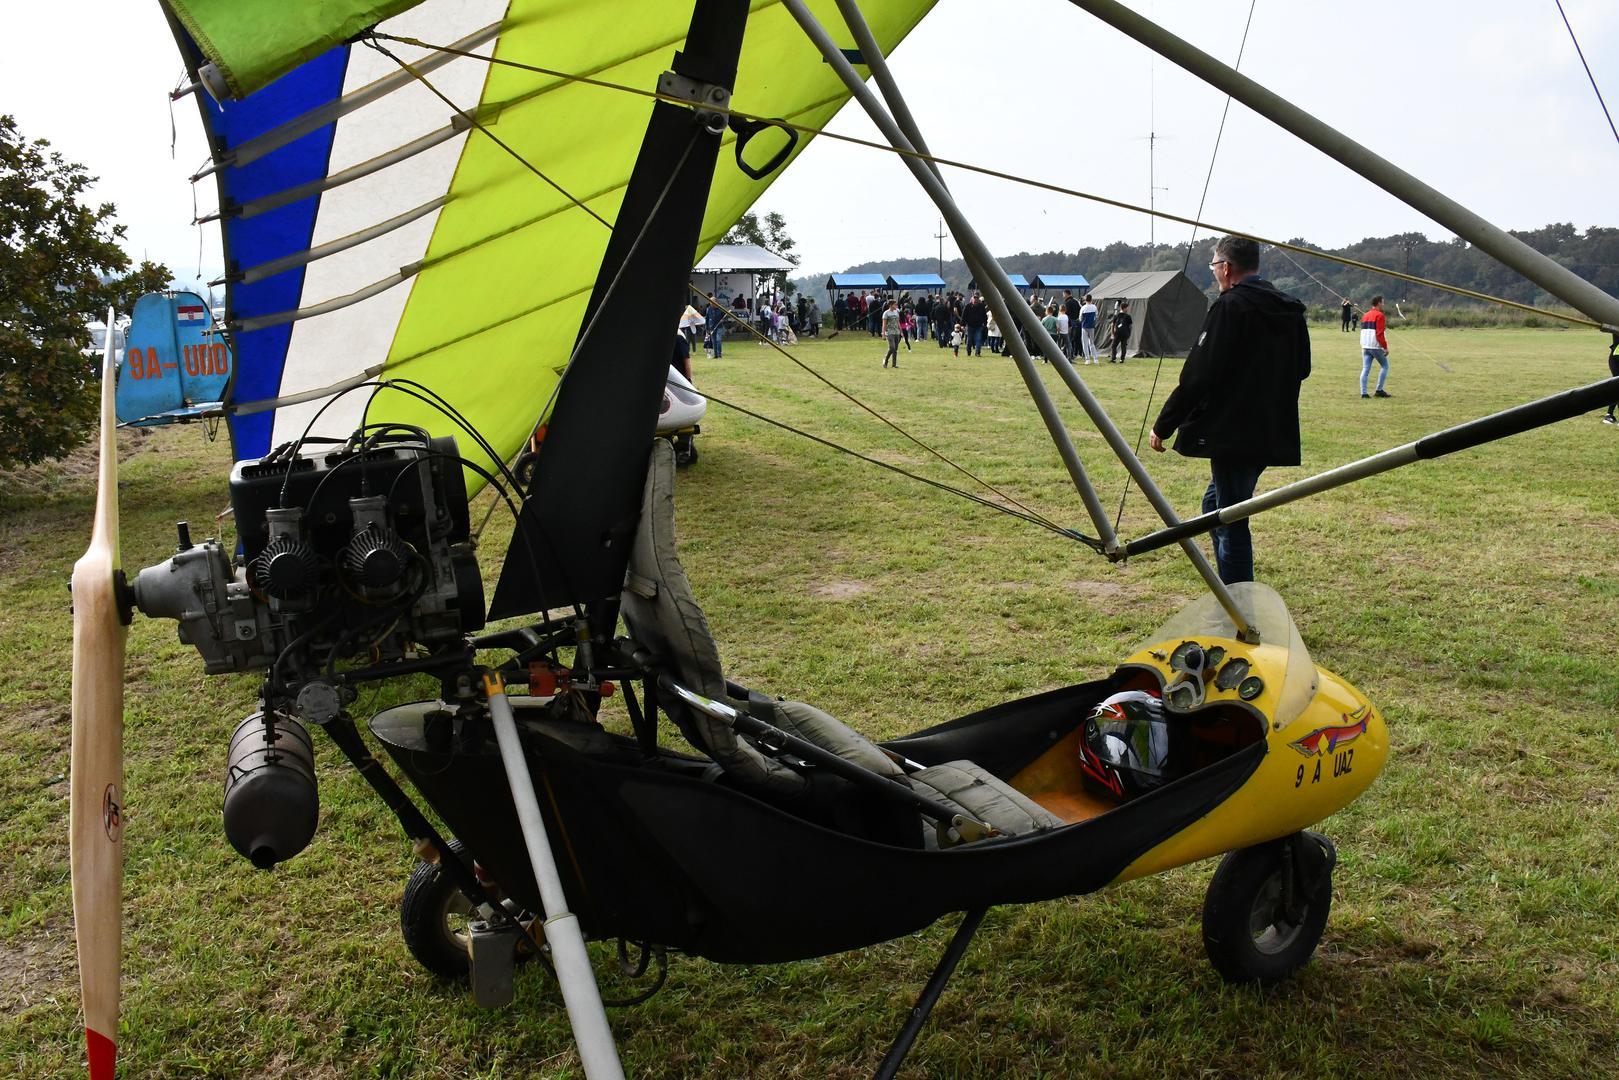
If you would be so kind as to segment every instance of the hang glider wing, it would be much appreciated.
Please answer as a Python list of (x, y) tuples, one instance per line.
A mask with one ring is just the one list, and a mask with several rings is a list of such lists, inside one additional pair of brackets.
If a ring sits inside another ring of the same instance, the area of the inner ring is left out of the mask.
[[(238, 368), (229, 400), (235, 454), (253, 458), (301, 434), (323, 407), (314, 434), (342, 438), (359, 423), (372, 391), (361, 389), (332, 402), (327, 390), (376, 377), (414, 381), (449, 400), (504, 458), (515, 454), (540, 418), (571, 352), (610, 232), (591, 213), (613, 222), (654, 102), (647, 97), (389, 40), (380, 43), (416, 74), (354, 36), (382, 19), (379, 31), (496, 59), (651, 90), (683, 43), (691, 8), (655, 0), (605, 5), (536, 0), (429, 0), (413, 4), (290, 0), (272, 5), (225, 0), (167, 0), (182, 50), (194, 74), (230, 91), (220, 101), (198, 95), (214, 148), (227, 270), (227, 316)], [(739, 110), (817, 127), (829, 121), (848, 95), (778, 2), (753, 4), (733, 104)], [(730, 157), (731, 134), (708, 203), (696, 262), (760, 195), (771, 179), (751, 180)], [(461, 435), (437, 410), (397, 390), (378, 393), (364, 418)], [(865, 14), (886, 50), (896, 45), (932, 6), (932, 0), (869, 0)], [(832, 0), (812, 4), (829, 25), (841, 25)]]

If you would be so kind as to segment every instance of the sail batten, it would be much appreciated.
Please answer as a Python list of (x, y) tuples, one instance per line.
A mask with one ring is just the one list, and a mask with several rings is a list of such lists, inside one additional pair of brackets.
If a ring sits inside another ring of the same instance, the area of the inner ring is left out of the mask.
[[(181, 43), (193, 72), (212, 63), (241, 98), (198, 102), (221, 156), (217, 173), (226, 249), (227, 319), (235, 328), (239, 373), (231, 401), (282, 404), (229, 419), (237, 457), (254, 457), (301, 434), (325, 401), (295, 400), (321, 388), (349, 385), (364, 372), (403, 373), (444, 395), (507, 458), (524, 443), (551, 398), (575, 344), (611, 231), (572, 205), (575, 198), (609, 222), (616, 220), (654, 100), (577, 81), (597, 77), (651, 92), (684, 45), (693, 7), (650, 0), (608, 6), (548, 0), (428, 0), (363, 7), (386, 16), (375, 28), (383, 46), (415, 71), (355, 39), (372, 26), (348, 0), (289, 0), (276, 6), (277, 26), (265, 26), (265, 7), (217, 0), (166, 0), (187, 32)], [(750, 111), (820, 127), (847, 97), (778, 3), (751, 3), (733, 100)], [(726, 132), (691, 264), (752, 204), (770, 182), (747, 178), (731, 159)], [(869, 0), (866, 13), (881, 41), (891, 49), (931, 7), (931, 0)], [(455, 434), (455, 426), (420, 401), (385, 392), (370, 406), (372, 420), (417, 424), (437, 434)], [(367, 404), (365, 391), (352, 393), (322, 414), (314, 434), (346, 437)], [(451, 42), (516, 66), (432, 50), (387, 36), (428, 43)], [(492, 124), (503, 146), (468, 122), (463, 113)], [(834, 0), (815, 0), (814, 5), (835, 19)]]

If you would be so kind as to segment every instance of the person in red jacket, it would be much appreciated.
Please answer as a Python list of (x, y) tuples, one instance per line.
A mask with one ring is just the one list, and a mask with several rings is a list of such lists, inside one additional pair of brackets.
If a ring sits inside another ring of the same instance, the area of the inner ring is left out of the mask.
[(1386, 317), (1383, 310), (1383, 296), (1373, 296), (1360, 324), (1363, 366), (1360, 378), (1360, 396), (1368, 399), (1367, 383), (1372, 363), (1377, 362), (1381, 367), (1376, 386), (1375, 396), (1381, 398), (1392, 397), (1385, 389), (1389, 368), (1388, 356), (1389, 352), (1386, 337)]
[[(1298, 400), (1301, 383), (1310, 374), (1311, 358), (1304, 304), (1259, 277), (1259, 245), (1249, 238), (1226, 236), (1216, 242), (1210, 267), (1222, 292), (1210, 307), (1197, 340), (1183, 366), (1180, 379), (1154, 423), (1149, 442), (1153, 451), (1164, 451), (1164, 440), (1180, 430), (1174, 448), (1182, 455), (1209, 458), (1211, 479), (1201, 506), (1204, 514), (1251, 499), (1260, 474), (1269, 466), (1294, 466), (1302, 462)], [(1253, 552), (1248, 520), (1244, 519), (1211, 531), (1221, 580), (1228, 584), (1253, 580)]]

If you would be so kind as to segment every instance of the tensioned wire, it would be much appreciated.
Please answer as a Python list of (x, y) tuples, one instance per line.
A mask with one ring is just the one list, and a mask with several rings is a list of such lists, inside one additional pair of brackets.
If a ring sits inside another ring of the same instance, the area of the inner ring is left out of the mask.
[[(1252, 232), (1211, 223), (1072, 188), (953, 159), (945, 158), (791, 121), (754, 114), (732, 107), (705, 107), (710, 111), (790, 129), (804, 135), (816, 136), (957, 169), (1203, 229), (1213, 232), (1242, 236), (1279, 249), (1321, 258), (1341, 265), (1440, 290), (1471, 299), (1507, 307), (1590, 328), (1603, 329), (1602, 323), (1582, 316), (1550, 310), (1447, 283), (1257, 235)], [(494, 57), (425, 42), (417, 38), (373, 31), (367, 37), (391, 41), (556, 78), (563, 81), (626, 93), (691, 108), (691, 100), (645, 89), (502, 58)]]
[[(1351, 303), (1350, 298), (1338, 292), (1296, 260), (1289, 252), (1281, 251), (1282, 255), (1321, 289), (1345, 303)], [(1419, 348), (1414, 347), (1407, 338), (1401, 337), (1401, 349), (1409, 348), (1448, 374), (1453, 371), (1450, 367)], [(1403, 320), (1406, 318), (1396, 302), (1395, 307), (1397, 315)], [(1352, 309), (1363, 311), (1365, 309), (1355, 309), (1351, 302)]]
[(1616, 140), (1619, 141), (1619, 130), (1615, 124), (1588, 63), (1585, 58), (1577, 37), (1568, 18), (1560, 0), (1556, 0), (1557, 6), (1576, 50), (1578, 56), (1592, 86), (1594, 92)]
[[(1232, 99), (1228, 93), (1222, 112), (1198, 206), (1197, 217), (1201, 219), (1204, 208)], [(1146, 401), (1134, 451), (1139, 459), (1142, 441), (1145, 435), (1165, 357), (1160, 355)], [(1239, 70), (1258, 0), (1252, 0), (1240, 43), (1234, 70)], [(1130, 489), (1132, 478), (1127, 474), (1114, 525), (1115, 533), (1119, 529)], [(1197, 228), (1195, 224), (1188, 240), (1182, 274), (1186, 275), (1193, 253)]]
[[(1088, 544), (1097, 544), (1094, 539), (1060, 525), (1036, 510), (1031, 510), (1013, 497), (987, 481), (982, 479), (943, 455), (939, 450), (935, 450), (920, 439), (901, 427), (893, 421), (872, 408), (854, 395), (833, 382), (825, 376), (788, 351), (783, 345), (762, 332), (757, 327), (731, 311), (691, 282), (685, 282), (689, 287), (705, 300), (719, 308), (721, 313), (755, 338), (772, 348), (783, 356), (804, 369), (836, 392), (862, 408), (880, 421), (893, 429), (906, 439), (909, 439), (924, 450), (945, 463), (959, 473), (985, 489), (997, 495), (1022, 511), (1022, 513), (1013, 513), (1013, 517), (1019, 517), (1050, 529), (1054, 533), (1059, 533), (1073, 538), (1082, 539)], [(847, 453), (851, 453), (864, 461), (873, 461), (874, 465), (878, 465), (914, 479), (920, 479), (921, 483), (931, 484), (935, 487), (941, 487), (946, 491), (953, 491), (957, 494), (987, 505), (997, 505), (986, 501), (957, 487), (953, 487), (948, 484), (940, 484), (916, 473), (909, 473), (898, 466), (889, 465), (857, 453), (853, 450), (849, 450), (825, 439), (817, 439), (813, 436), (807, 436), (816, 441)], [(789, 431), (797, 431), (796, 427), (791, 427), (786, 424), (780, 424), (766, 416), (759, 416), (760, 419)], [(719, 398), (710, 398), (716, 402), (738, 411), (747, 412), (738, 406), (725, 402), (720, 402)], [(1005, 507), (996, 507), (1003, 511)], [(752, 417), (755, 413), (747, 413)], [(797, 432), (797, 434), (805, 434), (805, 432)], [(708, 397), (705, 391), (703, 397)]]
[(1040, 516), (1012, 509), (956, 487), (920, 475), (854, 450), (784, 422), (761, 414), (709, 394), (705, 391), (705, 395), (709, 400), (747, 416), (871, 464), (947, 492), (952, 493), (975, 503), (1052, 531), (1067, 538), (1079, 541), (1099, 552), (1103, 549), (1099, 541), (1077, 531), (1059, 526)]
[[(715, 398), (711, 400), (809, 438), (819, 443), (977, 503), (1040, 526), (1059, 535), (1096, 546), (1094, 539), (1060, 525), (1001, 491), (885, 417), (810, 367), (783, 347), (727, 311), (726, 315), (820, 381), (910, 441), (1013, 506), (1014, 510), (963, 490), (879, 461), (837, 444)], [(381, 37), (431, 49), (411, 40), (378, 34), (366, 40), (368, 46), (392, 60), (439, 99), (445, 105), (489, 138), (503, 151), (601, 224), (612, 230), (612, 225), (493, 133), (474, 116), (459, 107), (418, 70), (394, 54), (374, 39)], [(571, 366), (594, 324), (594, 315), (590, 325), (586, 326), (564, 370)], [(550, 409), (560, 390), (562, 377), (561, 373), (540, 413), (542, 417)], [(445, 49), (441, 51), (483, 59), (488, 58), (454, 49)], [(653, 210), (654, 215), (670, 189), (667, 183)], [(713, 298), (692, 285), (693, 289), (718, 306)], [(682, 166), (693, 145), (689, 143), (681, 159)], [(609, 296), (618, 283), (616, 276), (608, 288)], [(671, 103), (690, 105), (675, 98)], [(630, 251), (641, 242), (639, 236)], [(680, 170), (678, 165), (669, 180)], [(599, 316), (601, 309), (599, 304), (595, 315)]]

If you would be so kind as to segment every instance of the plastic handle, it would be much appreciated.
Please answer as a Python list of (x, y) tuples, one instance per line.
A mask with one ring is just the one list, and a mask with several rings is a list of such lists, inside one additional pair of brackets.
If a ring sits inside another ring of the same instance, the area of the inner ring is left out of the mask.
[[(737, 165), (750, 179), (761, 180), (781, 166), (795, 149), (800, 134), (783, 119), (765, 120), (747, 120), (733, 115), (730, 120), (730, 126), (737, 134), (735, 153)], [(745, 148), (754, 136), (769, 128), (778, 128), (787, 134), (787, 142), (768, 162), (756, 169), (748, 164), (744, 158)]]

